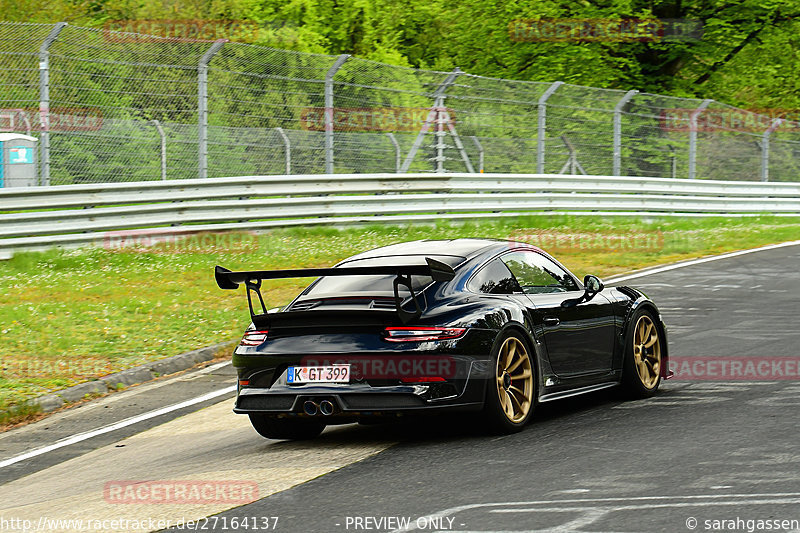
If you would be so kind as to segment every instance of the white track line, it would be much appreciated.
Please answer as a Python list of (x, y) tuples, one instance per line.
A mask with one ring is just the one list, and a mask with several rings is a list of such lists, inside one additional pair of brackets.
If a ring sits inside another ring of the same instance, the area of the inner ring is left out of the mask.
[(233, 385), (175, 404), (137, 415), (103, 427), (83, 433), (79, 433), (56, 442), (56, 443), (32, 450), (8, 459), (0, 461), (0, 469), (28, 459), (107, 433), (193, 405), (236, 391), (237, 386)]
[[(757, 504), (767, 498), (792, 498), (786, 503), (794, 503), (800, 497), (800, 493), (795, 493), (717, 494), (674, 496), (655, 496), (591, 498), (551, 500), (538, 500), (526, 502), (500, 502), (467, 504), (453, 507), (417, 518), (425, 518), (427, 523), (464, 512), (479, 509), (484, 509), (488, 507), (535, 506), (573, 504), (578, 504), (585, 507), (587, 503), (609, 503), (639, 501), (659, 501), (682, 500), (690, 502), (694, 500), (698, 500), (698, 505), (733, 505), (720, 500), (727, 498), (731, 501), (735, 499), (737, 504), (743, 505), (750, 504)], [(391, 533), (406, 533), (421, 529), (413, 519), (409, 524), (395, 530)], [(501, 509), (488, 512), (503, 512)], [(703, 503), (699, 500), (708, 500)]]
[(606, 281), (609, 283), (613, 283), (673, 270), (690, 266), (729, 258), (757, 252), (782, 248), (791, 246), (800, 245), (800, 241), (792, 241), (728, 253), (709, 257), (701, 258), (650, 269), (643, 271), (611, 278)]

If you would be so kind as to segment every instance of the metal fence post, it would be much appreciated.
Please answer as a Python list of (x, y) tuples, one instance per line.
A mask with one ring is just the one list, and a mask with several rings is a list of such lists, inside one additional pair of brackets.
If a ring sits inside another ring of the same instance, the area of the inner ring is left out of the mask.
[(339, 69), (350, 56), (349, 54), (341, 54), (336, 60), (326, 74), (324, 82), (325, 127), (325, 168), (327, 174), (334, 174), (334, 112), (333, 108), (334, 104), (334, 93), (333, 78)]
[(630, 90), (619, 100), (614, 109), (613, 124), (613, 152), (612, 175), (619, 176), (621, 172), (621, 115), (623, 107), (640, 91), (636, 90)]
[(283, 141), (285, 150), (285, 171), (286, 175), (291, 175), (291, 144), (289, 139), (282, 127), (276, 127), (275, 129), (281, 137)]
[(40, 94), (39, 112), (40, 118), (40, 137), (39, 141), (40, 151), (40, 174), (39, 183), (42, 185), (50, 185), (50, 144), (49, 129), (50, 125), (49, 68), (49, 48), (52, 43), (67, 24), (66, 22), (57, 22), (53, 28), (42, 43), (39, 52), (39, 72)]
[(208, 149), (208, 115), (207, 102), (208, 96), (207, 92), (208, 70), (208, 65), (213, 57), (228, 40), (226, 39), (220, 39), (214, 42), (201, 58), (198, 64), (198, 162), (199, 178), (207, 178), (208, 163), (207, 161)]
[(418, 151), (422, 144), (433, 119), (434, 116), (438, 122), (441, 108), (444, 107), (444, 101), (446, 98), (446, 91), (463, 72), (460, 68), (456, 67), (437, 88), (433, 96), (434, 100), (434, 105), (429, 112), (426, 120), (416, 138), (400, 169), (400, 173), (404, 173), (408, 171)]
[(769, 159), (770, 137), (773, 132), (780, 126), (784, 119), (780, 118), (776, 118), (763, 134), (761, 148), (762, 146), (761, 176), (761, 181), (766, 183), (769, 179)]
[(696, 155), (697, 133), (697, 117), (707, 108), (709, 104), (713, 102), (713, 99), (706, 99), (691, 113), (690, 118), (689, 158), (688, 165), (688, 179), (695, 179), (696, 175)]
[(166, 144), (166, 138), (165, 133), (159, 121), (157, 120), (152, 120), (151, 123), (155, 126), (160, 137), (161, 165), (161, 179), (166, 181), (167, 177), (167, 167)]
[(677, 164), (676, 151), (674, 146), (670, 144), (667, 144), (670, 153), (671, 171), (671, 178), (677, 178)]
[(395, 173), (400, 173), (401, 161), (401, 156), (400, 147), (393, 133), (386, 133), (386, 136), (389, 138), (393, 145), (395, 150)]
[(476, 136), (470, 136), (473, 142), (478, 150), (479, 156), (479, 173), (484, 173), (484, 149), (482, 145)]
[(445, 173), (444, 162), (446, 158), (445, 153), (446, 144), (444, 139), (446, 135), (444, 128), (443, 114), (440, 110), (442, 106), (437, 105), (436, 117), (435, 121), (436, 123), (434, 131), (435, 143), (433, 146), (436, 150), (435, 161), (435, 173)]
[(544, 173), (545, 155), (545, 141), (546, 119), (546, 102), (549, 98), (564, 82), (556, 81), (541, 96), (538, 101), (537, 142), (537, 173), (541, 174)]

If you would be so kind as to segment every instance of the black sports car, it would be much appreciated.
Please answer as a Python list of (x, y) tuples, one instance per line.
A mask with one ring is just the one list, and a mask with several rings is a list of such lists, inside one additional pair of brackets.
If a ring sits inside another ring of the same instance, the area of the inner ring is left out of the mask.
[[(316, 437), (327, 425), (425, 412), (476, 411), (494, 431), (509, 432), (520, 430), (530, 418), (536, 404), (620, 385), (631, 396), (642, 398), (654, 394), (667, 374), (667, 346), (665, 328), (656, 305), (640, 292), (628, 287), (605, 288), (599, 278), (587, 274), (582, 283), (556, 260), (538, 248), (518, 242), (476, 239), (445, 241), (417, 241), (392, 245), (353, 256), (332, 268), (235, 272), (216, 266), (215, 275), (219, 288), (232, 289), (245, 284), (252, 320), (233, 356), (239, 383), (235, 412), (247, 414), (257, 432), (267, 438), (292, 439)], [(263, 278), (319, 277), (285, 308), (267, 311), (260, 289)]]

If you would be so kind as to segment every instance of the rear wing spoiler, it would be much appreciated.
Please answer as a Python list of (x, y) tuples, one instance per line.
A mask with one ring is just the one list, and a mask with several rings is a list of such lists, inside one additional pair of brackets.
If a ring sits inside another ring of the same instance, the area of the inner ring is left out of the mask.
[[(262, 280), (304, 277), (394, 275), (393, 288), (397, 314), (404, 324), (420, 316), (422, 311), (411, 284), (411, 276), (429, 276), (435, 281), (448, 281), (453, 279), (455, 272), (451, 266), (426, 256), (424, 265), (386, 265), (367, 267), (342, 267), (251, 271), (231, 271), (220, 266), (215, 266), (215, 278), (218, 286), (222, 289), (234, 290), (244, 283), (246, 288), (250, 313), (254, 323), (260, 327), (268, 327), (269, 318), (263, 298), (260, 291)], [(402, 309), (403, 300), (399, 294), (399, 286), (407, 287), (415, 306), (415, 312), (410, 312)], [(261, 314), (254, 311), (252, 293), (256, 294), (261, 307)]]

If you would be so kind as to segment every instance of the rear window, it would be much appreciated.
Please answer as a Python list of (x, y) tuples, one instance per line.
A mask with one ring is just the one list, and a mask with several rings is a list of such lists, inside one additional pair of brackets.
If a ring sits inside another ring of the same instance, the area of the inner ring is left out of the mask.
[[(321, 278), (304, 292), (304, 296), (316, 297), (358, 293), (366, 293), (372, 295), (380, 295), (386, 293), (393, 293), (393, 282), (396, 276), (388, 275), (376, 275), (374, 276), (330, 276)], [(455, 268), (466, 259), (458, 256), (434, 256), (428, 255), (410, 256), (406, 255), (390, 257), (370, 258), (348, 261), (338, 266), (345, 267), (361, 267), (395, 265), (414, 265), (425, 264), (425, 257), (430, 257)], [(429, 276), (411, 276), (412, 288), (416, 291), (430, 284), (432, 280)], [(402, 285), (400, 291), (408, 292)]]

